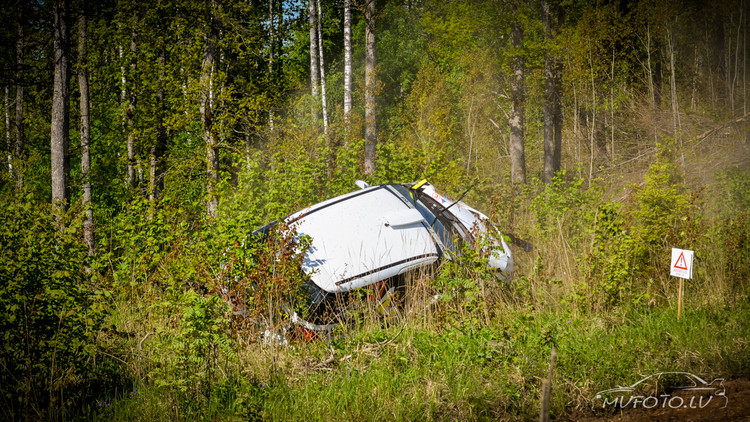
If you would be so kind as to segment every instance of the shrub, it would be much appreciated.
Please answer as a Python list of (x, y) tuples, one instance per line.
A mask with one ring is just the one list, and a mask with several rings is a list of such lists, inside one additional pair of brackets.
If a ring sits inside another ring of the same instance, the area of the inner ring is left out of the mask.
[[(617, 305), (625, 299), (631, 297), (634, 273), (638, 268), (637, 262), (633, 259), (634, 239), (625, 227), (625, 216), (616, 203), (607, 202), (599, 206), (596, 221), (594, 239), (591, 252), (582, 261), (587, 268), (588, 284), (593, 289), (588, 292), (583, 292), (579, 290), (578, 295), (583, 293), (586, 300), (584, 308), (588, 308), (589, 301), (594, 303), (595, 307)], [(638, 299), (644, 295), (635, 294)]]
[(102, 298), (106, 293), (95, 288), (87, 274), (87, 249), (82, 240), (82, 219), (67, 216), (62, 219), (66, 229), (61, 231), (49, 205), (36, 204), (30, 197), (22, 201), (10, 200), (0, 216), (0, 290), (0, 385), (1, 407), (0, 419), (14, 419), (21, 416), (56, 419), (62, 410), (82, 398), (87, 383), (90, 379), (95, 360), (96, 346), (93, 340), (105, 314)]
[(628, 221), (633, 240), (633, 260), (638, 266), (636, 278), (641, 284), (633, 287), (642, 292), (648, 287), (644, 284), (654, 280), (665, 280), (668, 275), (672, 247), (687, 249), (695, 249), (697, 236), (700, 229), (700, 214), (697, 201), (698, 195), (691, 195), (684, 185), (682, 176), (673, 159), (671, 145), (664, 145), (657, 155), (657, 161), (649, 169), (642, 185), (634, 187), (631, 203), (628, 212)]

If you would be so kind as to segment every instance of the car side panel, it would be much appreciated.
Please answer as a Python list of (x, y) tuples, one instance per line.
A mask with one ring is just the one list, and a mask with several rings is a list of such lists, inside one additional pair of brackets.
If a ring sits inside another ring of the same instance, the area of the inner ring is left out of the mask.
[(424, 221), (405, 222), (407, 224), (391, 225), (389, 221), (403, 221), (404, 211), (409, 209), (408, 205), (387, 189), (381, 188), (369, 188), (356, 194), (335, 198), (302, 211), (289, 218), (296, 223), (298, 233), (311, 236), (312, 245), (305, 258), (303, 268), (314, 283), (327, 292), (343, 292), (377, 282), (396, 275), (404, 268), (420, 264), (429, 265), (439, 258), (440, 251)]

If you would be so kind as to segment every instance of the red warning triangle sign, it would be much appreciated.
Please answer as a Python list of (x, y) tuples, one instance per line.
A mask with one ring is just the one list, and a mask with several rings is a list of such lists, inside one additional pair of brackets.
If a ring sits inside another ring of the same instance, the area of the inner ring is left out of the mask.
[(688, 270), (685, 258), (684, 257), (684, 252), (681, 252), (674, 266), (674, 268), (685, 270)]

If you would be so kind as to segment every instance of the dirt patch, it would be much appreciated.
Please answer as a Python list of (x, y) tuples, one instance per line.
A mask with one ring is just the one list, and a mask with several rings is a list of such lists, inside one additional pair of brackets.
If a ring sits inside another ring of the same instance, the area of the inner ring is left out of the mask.
[[(669, 397), (681, 397), (670, 400), (672, 404), (684, 403), (683, 407), (666, 405), (662, 406), (662, 402), (652, 408), (630, 408), (619, 410), (614, 414), (592, 416), (591, 412), (572, 415), (569, 420), (592, 422), (636, 422), (647, 421), (670, 422), (674, 421), (691, 422), (725, 421), (729, 422), (750, 421), (750, 380), (746, 379), (724, 380), (726, 400), (714, 400), (699, 402), (700, 398), (694, 399), (692, 408), (690, 402), (691, 397), (685, 392), (673, 394)], [(705, 405), (701, 407), (698, 402)]]

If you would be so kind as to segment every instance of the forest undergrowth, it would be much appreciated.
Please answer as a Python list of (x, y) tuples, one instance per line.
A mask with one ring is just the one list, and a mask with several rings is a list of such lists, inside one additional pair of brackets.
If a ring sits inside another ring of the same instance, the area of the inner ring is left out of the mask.
[[(535, 180), (519, 189), (474, 180), (476, 187), (465, 200), (488, 211), (500, 228), (534, 247), (527, 251), (515, 244), (516, 276), (508, 283), (499, 282), (486, 269), (480, 255), (467, 253), (462, 258), (409, 281), (403, 303), (384, 312), (363, 292), (355, 315), (329, 335), (311, 339), (290, 327), (284, 347), (263, 337), (265, 326), (286, 327), (281, 305), (298, 300), (303, 276), (298, 269), (304, 247), (291, 228), (261, 243), (248, 236), (252, 229), (312, 202), (353, 189), (347, 163), (356, 162), (358, 146), (340, 149), (333, 172), (316, 158), (251, 163), (236, 186), (227, 185), (221, 215), (213, 221), (185, 218), (191, 210), (172, 206), (166, 197), (162, 209), (150, 210), (147, 201), (133, 201), (128, 210), (113, 217), (99, 237), (98, 256), (90, 259), (80, 241), (82, 209), (71, 209), (65, 231), (60, 233), (48, 205), (12, 199), (2, 216), (3, 272), (12, 275), (2, 289), (3, 365), (2, 401), (3, 417), (104, 420), (199, 419), (226, 420), (430, 420), (537, 419), (541, 389), (553, 347), (558, 355), (552, 383), (552, 417), (562, 418), (588, 411), (596, 391), (632, 383), (650, 374), (667, 371), (691, 372), (708, 379), (746, 377), (750, 371), (750, 273), (749, 169), (734, 165), (717, 171), (709, 184), (689, 184), (675, 143), (665, 140), (638, 181), (601, 177), (589, 182), (563, 170), (550, 185)], [(684, 314), (677, 320), (677, 282), (668, 272), (672, 246), (696, 251), (694, 277), (687, 282)], [(405, 173), (378, 175), (370, 182), (405, 180), (413, 173), (414, 157), (396, 149), (382, 153)], [(317, 177), (331, 182), (309, 183)]]

